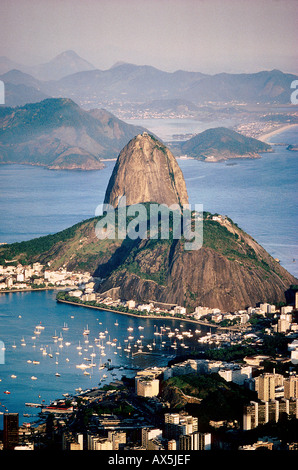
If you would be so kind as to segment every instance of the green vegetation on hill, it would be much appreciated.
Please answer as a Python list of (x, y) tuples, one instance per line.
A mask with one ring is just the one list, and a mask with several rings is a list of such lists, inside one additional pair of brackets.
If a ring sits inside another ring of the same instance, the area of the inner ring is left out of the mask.
[(28, 241), (16, 242), (11, 244), (0, 246), (0, 263), (5, 265), (5, 260), (12, 260), (16, 259), (18, 263), (25, 264), (31, 263), (39, 258), (39, 256), (47, 252), (54, 246), (60, 242), (65, 243), (75, 236), (76, 232), (82, 223), (79, 223), (60, 232), (33, 239)]
[[(57, 233), (48, 235), (27, 241), (17, 242), (0, 247), (0, 261), (3, 265), (4, 260), (16, 259), (22, 263), (29, 263), (38, 259), (54, 247), (58, 248), (53, 251), (53, 260), (60, 255), (62, 247), (67, 248), (72, 254), (76, 254), (78, 263), (84, 259), (84, 268), (88, 270), (92, 264), (92, 257), (99, 254), (100, 248), (105, 252), (114, 240), (98, 240), (94, 235), (95, 224), (101, 217), (96, 217), (78, 223), (71, 227)], [(212, 220), (210, 213), (204, 213), (204, 220), (203, 231), (204, 235), (203, 246), (211, 249), (233, 261), (246, 262), (256, 267), (260, 266), (266, 270), (270, 268), (265, 260), (260, 259), (252, 247), (248, 245), (244, 234), (236, 225), (229, 221), (229, 225), (235, 230), (230, 230), (225, 226), (216, 221)], [(130, 245), (127, 253), (118, 269), (124, 266), (130, 271), (153, 280), (160, 280), (164, 277), (166, 268), (166, 261), (173, 242), (173, 232), (170, 224), (169, 240), (157, 239), (148, 239), (143, 242), (126, 239), (126, 243)], [(155, 275), (152, 266), (147, 265), (147, 276), (140, 263), (136, 262), (136, 258), (141, 252), (144, 257), (159, 254), (161, 269)], [(77, 253), (71, 251), (71, 247), (80, 235), (84, 235), (84, 230), (89, 238), (93, 237), (92, 243), (86, 243), (82, 245)], [(133, 218), (127, 217), (127, 225)], [(123, 240), (115, 240), (118, 244)], [(159, 229), (162, 222), (159, 221)], [(147, 209), (150, 204), (146, 204)]]
[[(0, 246), (0, 264), (5, 264), (7, 260), (15, 263), (30, 264), (37, 261), (55, 270), (62, 267), (72, 271), (88, 271), (96, 277), (105, 278), (100, 287), (102, 293), (116, 286), (120, 288), (119, 296), (124, 299), (133, 298), (138, 301), (145, 302), (150, 300), (187, 306), (189, 313), (199, 304), (228, 311), (247, 307), (261, 301), (275, 303), (285, 300), (285, 292), (292, 284), (296, 284), (295, 278), (288, 273), (255, 241), (228, 218), (223, 218), (219, 221), (213, 219), (210, 213), (204, 213), (203, 230), (204, 234), (203, 247), (199, 250), (184, 250), (184, 237), (175, 240), (171, 230), (169, 239), (132, 239), (128, 237), (124, 239), (98, 239), (94, 230), (100, 217), (86, 220), (58, 233), (23, 242)], [(127, 222), (135, 221), (135, 217), (128, 217)]]
[[(162, 395), (170, 404), (175, 409), (185, 409), (191, 411), (192, 415), (200, 418), (201, 423), (207, 423), (211, 420), (241, 420), (243, 412), (243, 406), (256, 398), (256, 394), (238, 385), (231, 382), (227, 382), (216, 373), (206, 374), (189, 374), (173, 377), (162, 383)], [(200, 404), (192, 402), (191, 397), (201, 399)]]
[[(245, 234), (237, 226), (237, 231), (232, 232), (225, 226), (216, 221), (206, 219), (204, 222), (204, 246), (211, 248), (225, 256), (232, 261), (236, 260), (241, 263), (245, 262), (257, 267), (261, 267), (267, 271), (271, 269), (266, 261), (258, 256), (253, 248), (247, 244), (244, 238)], [(231, 226), (235, 226), (231, 220), (227, 219)]]
[(211, 157), (217, 160), (247, 156), (249, 157), (256, 156), (260, 153), (265, 152), (272, 151), (271, 146), (254, 138), (247, 137), (230, 129), (222, 127), (208, 129), (196, 135), (187, 141), (181, 144), (181, 151), (190, 156), (203, 160)]
[(85, 111), (70, 99), (62, 98), (49, 98), (39, 102), (13, 108), (4, 106), (0, 108), (0, 162), (37, 164), (46, 166), (55, 169), (98, 169), (103, 167), (102, 158), (116, 158), (121, 149), (135, 136), (144, 130), (142, 127), (129, 125), (104, 109), (97, 109), (90, 111)]

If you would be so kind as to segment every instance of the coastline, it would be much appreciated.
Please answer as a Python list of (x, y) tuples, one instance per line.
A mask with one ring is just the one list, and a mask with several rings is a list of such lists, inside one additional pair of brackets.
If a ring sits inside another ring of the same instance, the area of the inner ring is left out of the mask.
[(14, 289), (4, 290), (6, 289), (0, 290), (0, 294), (5, 293), (9, 293), (26, 292), (32, 292), (48, 290), (57, 290), (57, 286), (53, 287), (49, 287), (37, 288), (30, 288)]
[(283, 125), (271, 131), (261, 135), (257, 137), (257, 139), (263, 142), (270, 144), (269, 139), (274, 136), (287, 130), (291, 128), (296, 127), (298, 128), (298, 124), (286, 124), (288, 125)]
[(238, 331), (237, 327), (230, 326), (232, 327), (224, 327), (217, 325), (211, 324), (203, 321), (190, 319), (186, 318), (181, 318), (173, 316), (146, 315), (129, 313), (130, 312), (124, 312), (114, 309), (106, 307), (105, 308), (86, 304), (82, 303), (78, 303), (60, 299), (56, 299), (57, 302), (73, 305), (81, 307), (92, 308), (98, 310), (106, 311), (124, 315), (131, 316), (136, 318), (151, 319), (158, 319), (156, 320), (162, 319), (180, 321), (188, 322), (207, 327), (212, 328), (224, 330), (233, 330)]

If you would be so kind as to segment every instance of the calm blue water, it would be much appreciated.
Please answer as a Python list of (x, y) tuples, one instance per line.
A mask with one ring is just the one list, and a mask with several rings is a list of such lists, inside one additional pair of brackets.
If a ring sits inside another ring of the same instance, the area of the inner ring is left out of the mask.
[[(142, 333), (144, 346), (153, 339), (156, 324), (182, 329), (179, 322), (170, 322), (136, 319), (116, 314), (55, 303), (55, 292), (0, 294), (0, 340), (5, 342), (5, 364), (0, 364), (0, 411), (20, 412), (20, 421), (30, 421), (32, 417), (23, 417), (23, 413), (36, 414), (37, 410), (23, 406), (25, 402), (48, 403), (66, 393), (72, 393), (79, 387), (84, 389), (97, 386), (104, 373), (108, 376), (104, 383), (133, 371), (115, 369), (114, 373), (98, 370), (99, 360), (111, 359), (114, 365), (121, 366), (161, 364), (162, 359), (154, 356), (132, 359), (124, 353), (105, 343), (106, 356), (101, 357), (94, 339), (100, 331), (109, 331), (105, 340), (117, 338), (123, 349), (128, 335), (127, 327), (134, 327), (132, 348)], [(297, 153), (287, 151), (285, 146), (276, 146), (273, 154), (264, 154), (261, 159), (236, 161), (232, 165), (224, 163), (208, 164), (192, 160), (178, 160), (184, 174), (191, 204), (203, 203), (204, 210), (228, 215), (242, 228), (250, 234), (274, 256), (281, 260), (281, 264), (298, 277), (298, 262)], [(9, 242), (25, 240), (50, 233), (54, 233), (82, 220), (94, 216), (97, 205), (103, 202), (104, 193), (115, 162), (107, 162), (105, 170), (88, 172), (72, 171), (53, 171), (38, 167), (15, 165), (0, 165), (0, 242)], [(272, 142), (298, 143), (297, 127), (272, 138)], [(85, 362), (84, 357), (90, 358), (90, 350), (98, 355), (93, 359), (97, 366), (89, 370), (92, 375), (86, 376), (76, 365)], [(89, 344), (85, 343), (86, 337), (81, 334), (88, 323), (90, 331)], [(41, 322), (45, 329), (38, 335), (34, 335), (34, 328)], [(53, 337), (55, 330), (58, 335), (63, 334), (63, 341), (55, 343)], [(160, 338), (156, 336), (158, 349), (166, 354), (160, 343)], [(69, 325), (69, 331), (61, 330), (65, 321)], [(184, 324), (183, 329), (195, 329), (191, 324)], [(77, 348), (79, 341), (83, 349), (80, 357)], [(32, 360), (38, 360), (40, 364), (33, 365)], [(47, 355), (43, 355), (41, 348), (46, 349)], [(137, 326), (143, 326), (145, 330), (139, 330)], [(169, 348), (166, 353), (171, 354), (173, 350)], [(57, 370), (62, 376), (55, 377)], [(3, 394), (6, 389), (10, 394)]]
[(96, 206), (102, 202), (114, 163), (108, 161), (104, 170), (87, 172), (75, 171), (54, 171), (43, 168), (25, 165), (0, 165), (0, 242), (10, 242), (26, 240), (61, 230), (89, 217), (93, 217)]
[(236, 119), (225, 119), (213, 121), (201, 121), (190, 119), (183, 119), (175, 118), (171, 119), (155, 118), (150, 119), (124, 119), (129, 124), (145, 127), (165, 142), (170, 142), (174, 140), (173, 135), (182, 134), (180, 135), (200, 133), (209, 128), (217, 127), (221, 126), (230, 127), (238, 123)]
[[(124, 375), (131, 376), (136, 373), (131, 367), (147, 367), (153, 365), (165, 365), (175, 352), (171, 345), (175, 341), (163, 332), (163, 336), (153, 334), (162, 330), (160, 328), (168, 327), (167, 332), (176, 330), (183, 331), (193, 330), (193, 338), (185, 338), (183, 342), (191, 347), (199, 336), (194, 331), (197, 327), (187, 322), (152, 319), (138, 319), (115, 313), (56, 303), (56, 291), (43, 291), (41, 292), (4, 294), (0, 295), (0, 339), (5, 343), (5, 356), (0, 367), (0, 411), (19, 412), (20, 422), (34, 420), (39, 409), (26, 407), (24, 403), (49, 403), (57, 398), (62, 398), (63, 393), (75, 393), (78, 388), (86, 389), (107, 383)], [(152, 351), (159, 355), (132, 356), (131, 352), (136, 352), (139, 346), (143, 345), (143, 351), (149, 351), (148, 344), (152, 344)], [(91, 365), (92, 359), (95, 366), (85, 370), (91, 375), (84, 375), (84, 370), (75, 367), (83, 363)], [(104, 369), (99, 371), (99, 366), (107, 362), (118, 367), (111, 371)], [(99, 342), (95, 341), (101, 331), (106, 337)], [(87, 326), (90, 331), (88, 336), (82, 334)], [(107, 343), (116, 339), (116, 347)], [(24, 413), (34, 414), (34, 417), (23, 416)], [(66, 322), (68, 331), (62, 330)], [(104, 374), (108, 376), (101, 382)], [(130, 352), (123, 350), (131, 347)], [(35, 329), (41, 325), (44, 329)], [(55, 341), (54, 336), (61, 338)], [(32, 361), (40, 362), (35, 365)], [(134, 328), (130, 332), (127, 328)], [(55, 376), (58, 371), (60, 377)], [(4, 394), (8, 390), (11, 394)], [(37, 380), (31, 379), (32, 375)], [(34, 333), (40, 330), (40, 334)], [(180, 351), (186, 350), (180, 347)], [(0, 425), (2, 420), (0, 414)], [(101, 355), (102, 350), (105, 355)]]

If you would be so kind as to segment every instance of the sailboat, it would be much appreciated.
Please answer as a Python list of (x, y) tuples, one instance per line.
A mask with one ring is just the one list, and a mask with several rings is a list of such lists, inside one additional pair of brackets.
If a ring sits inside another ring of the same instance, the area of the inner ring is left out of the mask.
[[(56, 357), (56, 361), (55, 362), (57, 366), (57, 370), (58, 368), (58, 357)], [(60, 373), (59, 375), (58, 370), (55, 374), (56, 377), (60, 377)]]
[(90, 331), (88, 328), (88, 324), (87, 327), (84, 329), (83, 334), (84, 335), (89, 335)]
[(100, 364), (98, 369), (101, 370), (105, 368), (105, 367), (102, 363), (101, 357), (100, 359)]

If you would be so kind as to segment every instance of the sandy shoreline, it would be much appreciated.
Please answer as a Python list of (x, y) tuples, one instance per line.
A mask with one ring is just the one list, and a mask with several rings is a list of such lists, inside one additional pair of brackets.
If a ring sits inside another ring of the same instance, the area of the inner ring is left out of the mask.
[(257, 137), (257, 139), (263, 142), (270, 143), (269, 140), (273, 136), (283, 132), (293, 127), (297, 127), (298, 129), (298, 125), (296, 124), (288, 124), (279, 127), (274, 130), (264, 134), (261, 134), (261, 135)]

